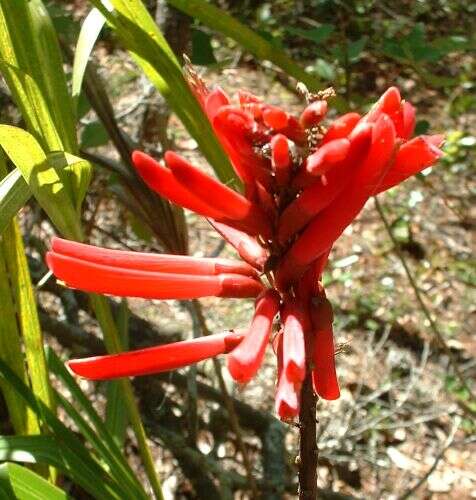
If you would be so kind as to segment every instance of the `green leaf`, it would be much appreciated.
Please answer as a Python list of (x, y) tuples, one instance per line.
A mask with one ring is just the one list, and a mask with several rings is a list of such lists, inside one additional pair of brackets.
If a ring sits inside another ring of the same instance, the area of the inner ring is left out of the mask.
[(192, 51), (191, 62), (196, 65), (206, 66), (211, 65), (217, 63), (217, 60), (214, 54), (213, 48), (211, 42), (211, 36), (203, 31), (199, 29), (192, 29)]
[(63, 172), (63, 170), (75, 174), (70, 176), (73, 181), (73, 199), (78, 218), (81, 216), (81, 206), (87, 191), (92, 175), (92, 166), (89, 161), (66, 152), (59, 151), (50, 153), (47, 156), (47, 163), (53, 167), (58, 172)]
[(15, 169), (0, 180), (0, 237), (5, 230), (12, 219), (17, 213), (26, 203), (31, 196), (31, 192), (27, 184), (18, 169)]
[(77, 105), (87, 64), (91, 53), (106, 20), (99, 10), (93, 8), (89, 13), (83, 22), (74, 53), (74, 57), (72, 79), (72, 94), (75, 111), (77, 111)]
[(336, 75), (334, 66), (328, 62), (323, 59), (318, 58), (314, 66), (314, 70), (323, 80), (331, 81), (335, 80)]
[(11, 285), (13, 300), (15, 304), (17, 318), (24, 345), (25, 353), (32, 390), (36, 397), (48, 407), (54, 410), (54, 403), (52, 398), (43, 345), (43, 337), (40, 326), (36, 305), (36, 301), (31, 281), (24, 245), (18, 224), (13, 223), (9, 237), (4, 243), (5, 261)]
[[(61, 362), (52, 349), (47, 349), (48, 364), (51, 370), (64, 384), (72, 395), (71, 399), (81, 408), (79, 413), (72, 404), (60, 394), (56, 393), (59, 402), (91, 446), (95, 449), (98, 454), (108, 465), (110, 473), (124, 488), (124, 494), (132, 498), (147, 498), (146, 494), (113, 438), (109, 425), (104, 423), (95, 410), (74, 379)], [(87, 422), (83, 416), (87, 416), (92, 425)]]
[(330, 24), (324, 24), (318, 27), (306, 30), (291, 27), (285, 28), (288, 32), (295, 35), (312, 41), (316, 44), (320, 44), (329, 38), (335, 30), (334, 25)]
[(23, 500), (67, 500), (68, 496), (65, 492), (48, 482), (40, 476), (32, 471), (26, 468), (13, 463), (5, 463), (0, 466), (0, 497), (2, 493), (6, 495), (4, 498)]
[(22, 129), (6, 125), (0, 125), (0, 144), (12, 161), (21, 172), (35, 197), (61, 233), (75, 239), (80, 239), (81, 233), (78, 217), (75, 208), (75, 199), (73, 193), (67, 190), (64, 180), (68, 173), (63, 169), (57, 168), (49, 162), (45, 153), (34, 137)]
[[(6, 221), (4, 234), (0, 241), (0, 304), (2, 304), (2, 317), (0, 323), (0, 356), (12, 369), (24, 383), (28, 384), (28, 378), (22, 350), (21, 337), (17, 317), (15, 299), (8, 267), (8, 258), (14, 252), (15, 236), (17, 229), (15, 220)], [(36, 417), (8, 384), (0, 383), (6, 403), (12, 424), (16, 432), (26, 434), (39, 432), (39, 425)], [(3, 156), (0, 152), (0, 177), (7, 173)], [(3, 211), (0, 207), (0, 215), (4, 216)]]
[(115, 492), (105, 471), (90, 457), (88, 461), (83, 460), (71, 449), (64, 446), (60, 437), (36, 435), (38, 436), (0, 436), (0, 461), (5, 461), (35, 464), (46, 464), (59, 470), (81, 486), (95, 498), (103, 498), (107, 500), (117, 500), (124, 498)]
[[(29, 88), (20, 89), (18, 83), (6, 76), (7, 82), (24, 115), (26, 104), (17, 98), (22, 94), (27, 94), (29, 105), (35, 107), (37, 112), (42, 108), (46, 109), (50, 115), (50, 121), (44, 123), (40, 122), (40, 128), (36, 128), (36, 134), (42, 134), (41, 127), (51, 127), (55, 129), (57, 137), (61, 138), (61, 143), (47, 142), (48, 150), (67, 150), (74, 153), (77, 147), (71, 98), (68, 92), (59, 45), (54, 28), (41, 0), (2, 0), (0, 7), (0, 59), (12, 67), (16, 68), (34, 81), (38, 90), (37, 95), (31, 92)], [(41, 114), (46, 114), (44, 109)], [(42, 144), (46, 149), (46, 144)]]
[(101, 122), (96, 121), (87, 124), (82, 131), (81, 136), (81, 148), (84, 149), (98, 147), (106, 144), (110, 141), (109, 135), (107, 131)]
[(348, 43), (347, 49), (348, 57), (351, 62), (354, 62), (358, 60), (367, 43), (368, 37), (364, 36), (359, 39), (355, 41)]
[(6, 460), (33, 463), (44, 463), (52, 466), (62, 471), (95, 497), (110, 499), (121, 499), (122, 487), (105, 471), (72, 431), (66, 427), (42, 401), (36, 397), (32, 392), (0, 358), (0, 379), (9, 384), (26, 403), (43, 421), (49, 428), (53, 435), (49, 436), (18, 436), (0, 437), (0, 461)]
[(0, 60), (0, 69), (4, 77), (16, 103), (20, 110), (29, 130), (40, 143), (44, 149), (57, 150), (63, 150), (62, 140), (53, 121), (49, 108), (37, 83), (32, 76), (25, 71)]
[[(120, 383), (116, 381), (109, 381), (107, 388), (106, 421), (107, 428), (110, 431), (117, 445), (122, 449), (125, 440), (128, 421), (128, 417)], [(122, 299), (116, 321), (118, 331), (120, 335), (123, 348), (127, 350), (129, 345), (128, 338), (129, 317), (130, 313), (126, 299)]]

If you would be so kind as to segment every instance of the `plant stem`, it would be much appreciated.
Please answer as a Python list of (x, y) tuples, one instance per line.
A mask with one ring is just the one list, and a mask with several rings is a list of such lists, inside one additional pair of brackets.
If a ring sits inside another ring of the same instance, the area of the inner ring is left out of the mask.
[(313, 391), (311, 374), (309, 372), (304, 381), (301, 391), (301, 405), (299, 417), (300, 435), (299, 470), (299, 500), (314, 500), (318, 498), (317, 481), (317, 473), (318, 453), (317, 444), (316, 413), (316, 407), (317, 397)]
[[(130, 422), (137, 440), (137, 444), (150, 485), (157, 500), (164, 500), (159, 477), (156, 472), (153, 458), (149, 447), (147, 443), (147, 437), (141, 419), (139, 410), (134, 395), (131, 383), (129, 379), (124, 378), (119, 381), (121, 386)], [(104, 342), (109, 353), (119, 353), (122, 349), (119, 334), (106, 298), (95, 294), (90, 294), (91, 303), (104, 336)]]

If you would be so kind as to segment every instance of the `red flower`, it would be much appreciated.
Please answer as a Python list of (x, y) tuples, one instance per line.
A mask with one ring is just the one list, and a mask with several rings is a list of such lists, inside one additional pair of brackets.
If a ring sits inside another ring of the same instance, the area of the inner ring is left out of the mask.
[[(94, 380), (149, 374), (175, 369), (220, 354), (228, 354), (229, 373), (240, 383), (246, 383), (255, 375), (262, 362), (267, 345), (272, 338), (278, 360), (276, 411), (282, 419), (292, 419), (299, 414), (300, 389), (306, 374), (311, 373), (315, 392), (324, 399), (339, 398), (339, 388), (336, 374), (332, 308), (319, 281), (334, 242), (362, 209), (368, 198), (393, 186), (434, 163), (441, 155), (442, 136), (420, 136), (410, 140), (416, 122), (413, 105), (401, 100), (398, 89), (391, 87), (365, 116), (350, 112), (338, 118), (325, 129), (323, 125), (328, 108), (325, 92), (308, 96), (308, 105), (298, 118), (275, 106), (267, 105), (249, 92), (239, 92), (236, 104), (219, 88), (209, 92), (204, 83), (193, 80), (191, 85), (245, 188), (245, 194), (240, 194), (207, 175), (174, 152), (166, 152), (163, 165), (140, 151), (133, 154), (133, 163), (149, 187), (170, 201), (204, 216), (223, 238), (236, 250), (244, 262), (229, 260), (170, 255), (155, 255), (104, 249), (54, 238), (47, 260), (52, 272), (68, 286), (92, 292), (149, 298), (189, 299), (207, 296), (230, 297), (256, 297), (255, 312), (249, 328), (243, 333), (226, 333), (122, 354), (70, 361), (69, 366), (77, 374)], [(266, 272), (266, 285), (261, 279)]]

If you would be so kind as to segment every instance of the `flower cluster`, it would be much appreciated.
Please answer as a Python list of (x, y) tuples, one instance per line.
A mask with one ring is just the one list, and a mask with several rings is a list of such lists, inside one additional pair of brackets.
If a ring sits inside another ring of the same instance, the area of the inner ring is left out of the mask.
[(92, 292), (124, 296), (166, 299), (189, 299), (210, 296), (234, 298), (256, 297), (254, 315), (248, 328), (126, 353), (70, 361), (69, 366), (76, 374), (92, 379), (101, 379), (148, 374), (178, 368), (226, 352), (229, 372), (240, 383), (247, 383), (260, 368), (267, 345), (271, 342), (277, 357), (278, 371), (276, 410), (281, 419), (292, 419), (299, 414), (300, 389), (306, 376), (310, 373), (316, 395), (331, 400), (340, 397), (334, 360), (332, 307), (326, 297), (321, 278), (332, 245), (362, 209), (368, 198), (388, 189), (434, 163), (441, 155), (439, 147), (443, 139), (441, 135), (412, 137), (415, 123), (415, 109), (410, 103), (402, 100), (396, 87), (389, 88), (367, 114), (347, 113), (325, 125), (331, 89), (314, 94), (302, 90), (308, 104), (298, 118), (278, 107), (269, 105), (249, 92), (240, 91), (234, 103), (219, 87), (211, 91), (193, 74), (190, 83), (244, 187), (244, 195), (231, 189), (205, 173), (174, 152), (165, 152), (163, 164), (140, 152), (133, 153), (134, 165), (149, 187), (168, 200), (205, 217), (221, 236), (238, 252), (243, 261), (172, 255), (156, 255), (105, 249), (55, 238), (47, 258), (49, 269), (68, 286)]

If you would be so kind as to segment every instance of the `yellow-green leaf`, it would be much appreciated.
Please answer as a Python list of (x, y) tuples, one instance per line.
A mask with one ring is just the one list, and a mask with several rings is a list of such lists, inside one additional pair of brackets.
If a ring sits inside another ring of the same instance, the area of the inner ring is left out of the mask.
[(75, 209), (75, 196), (68, 189), (63, 181), (67, 174), (60, 168), (48, 159), (42, 148), (31, 134), (19, 128), (6, 125), (0, 125), (0, 144), (16, 167), (20, 170), (35, 197), (60, 232), (66, 236), (77, 239), (81, 239), (81, 232), (79, 218)]

